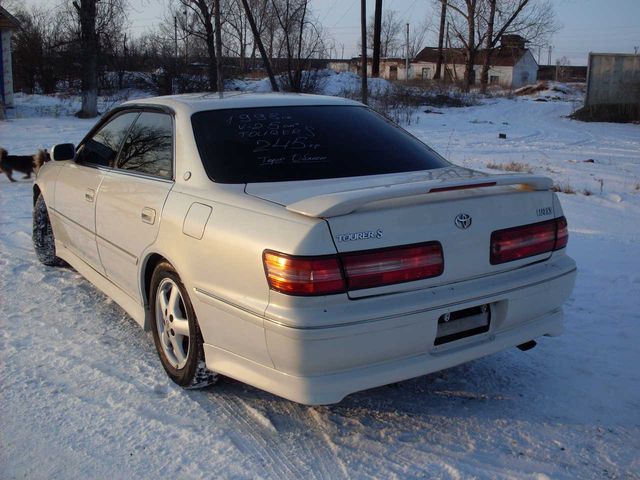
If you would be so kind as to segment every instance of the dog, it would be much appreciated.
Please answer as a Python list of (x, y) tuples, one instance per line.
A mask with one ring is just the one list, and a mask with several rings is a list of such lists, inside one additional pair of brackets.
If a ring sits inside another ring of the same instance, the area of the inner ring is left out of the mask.
[(49, 153), (45, 150), (39, 150), (34, 156), (26, 155), (9, 155), (5, 149), (0, 148), (0, 171), (4, 172), (8, 179), (12, 182), (16, 181), (12, 176), (14, 170), (25, 174), (24, 179), (30, 179), (32, 173), (38, 174), (37, 173), (44, 163), (50, 160)]
[(51, 160), (50, 155), (46, 149), (39, 149), (37, 153), (33, 157), (33, 164), (34, 170), (37, 175), (41, 167), (47, 162)]

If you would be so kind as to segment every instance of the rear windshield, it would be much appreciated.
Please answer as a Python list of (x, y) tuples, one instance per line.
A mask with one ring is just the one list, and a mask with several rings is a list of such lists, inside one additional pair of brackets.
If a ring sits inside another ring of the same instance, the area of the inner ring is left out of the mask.
[(446, 161), (423, 143), (370, 109), (356, 106), (292, 106), (203, 111), (192, 115), (192, 123), (198, 149), (208, 175), (212, 180), (222, 183), (244, 183), (289, 181), (336, 178), (427, 170), (449, 165)]

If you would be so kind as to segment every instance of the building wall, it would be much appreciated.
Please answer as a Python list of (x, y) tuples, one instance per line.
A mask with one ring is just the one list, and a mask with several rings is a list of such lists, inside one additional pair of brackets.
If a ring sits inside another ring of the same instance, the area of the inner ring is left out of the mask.
[(2, 29), (0, 32), (0, 56), (2, 60), (2, 75), (0, 76), (2, 79), (2, 85), (0, 85), (2, 89), (2, 95), (0, 96), (4, 103), (4, 107), (12, 107), (14, 103), (13, 92), (13, 79), (12, 68), (11, 45), (11, 35), (12, 33), (10, 29)]
[(622, 54), (602, 54), (590, 53), (587, 79), (587, 92), (585, 100), (585, 106), (591, 106), (604, 104), (635, 105), (640, 104), (640, 55)]
[[(490, 83), (496, 83), (507, 88), (511, 88), (512, 75), (513, 67), (505, 66), (490, 67), (489, 74)], [(434, 78), (436, 67), (436, 63), (428, 62), (413, 62), (411, 66), (410, 78), (415, 79), (421, 79), (430, 80)], [(445, 66), (455, 81), (464, 79), (465, 66), (461, 64), (451, 65), (452, 64), (442, 65), (442, 75), (444, 75)], [(474, 65), (475, 77), (475, 83), (479, 85), (482, 71), (482, 65)]]
[(514, 65), (512, 77), (511, 88), (519, 88), (523, 86), (536, 83), (537, 77), (538, 65), (530, 51), (527, 50), (520, 60)]
[[(436, 63), (430, 62), (412, 62), (411, 67), (410, 78), (415, 79), (421, 79), (430, 80), (434, 78), (436, 67)], [(450, 72), (451, 76), (454, 80), (462, 80), (464, 77), (465, 66), (461, 64), (451, 65), (442, 63), (442, 78), (444, 78), (445, 68)], [(426, 71), (422, 70), (426, 69)]]
[(349, 71), (350, 67), (350, 62), (347, 60), (343, 61), (330, 61), (327, 66), (327, 68), (339, 73)]

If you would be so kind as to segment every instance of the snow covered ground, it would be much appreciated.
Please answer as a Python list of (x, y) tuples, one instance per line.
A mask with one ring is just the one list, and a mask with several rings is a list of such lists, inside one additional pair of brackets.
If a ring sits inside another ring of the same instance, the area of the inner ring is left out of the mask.
[[(480, 169), (517, 162), (538, 173), (549, 175), (564, 189), (579, 193), (560, 195), (570, 227), (569, 251), (580, 267), (575, 291), (566, 306), (566, 333), (561, 337), (540, 339), (538, 347), (525, 353), (514, 349), (435, 374), (349, 396), (340, 405), (315, 408), (297, 405), (229, 379), (205, 391), (185, 391), (169, 383), (158, 361), (151, 339), (117, 306), (71, 269), (49, 269), (37, 263), (30, 241), (31, 182), (10, 183), (0, 176), (0, 478), (229, 478), (326, 479), (355, 478), (640, 479), (640, 125), (581, 123), (564, 118), (574, 108), (570, 101), (537, 102), (533, 97), (486, 100), (479, 106), (419, 114), (410, 130), (456, 163)], [(78, 119), (40, 108), (45, 101), (19, 96), (18, 112), (30, 111), (0, 125), (0, 144), (14, 154), (25, 154), (57, 142), (77, 142), (95, 121)]]

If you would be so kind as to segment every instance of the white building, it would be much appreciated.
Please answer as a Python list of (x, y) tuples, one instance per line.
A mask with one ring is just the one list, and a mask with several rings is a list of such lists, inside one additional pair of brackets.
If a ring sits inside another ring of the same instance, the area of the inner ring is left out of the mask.
[[(525, 46), (525, 40), (517, 35), (505, 35), (501, 40), (501, 45), (491, 51), (490, 60), (489, 83), (501, 85), (506, 88), (516, 88), (536, 82), (538, 66), (533, 55)], [(410, 78), (430, 80), (434, 78), (438, 57), (438, 49), (434, 47), (427, 47), (420, 52), (411, 64)], [(443, 49), (443, 58), (441, 78), (451, 81), (463, 80), (465, 71), (465, 51), (461, 49)], [(474, 83), (480, 83), (482, 68), (488, 50), (479, 50), (476, 56), (474, 67)]]

